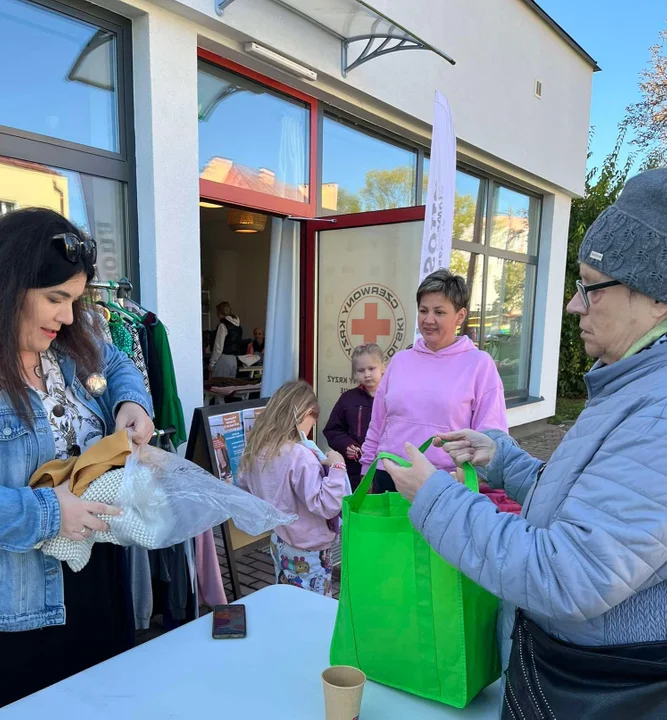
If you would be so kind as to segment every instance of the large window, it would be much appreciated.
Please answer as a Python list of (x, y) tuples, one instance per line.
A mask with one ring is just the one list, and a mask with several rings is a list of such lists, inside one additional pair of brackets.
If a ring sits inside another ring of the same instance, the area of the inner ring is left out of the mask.
[(244, 77), (200, 57), (198, 69), (199, 165), (203, 195), (214, 199), (279, 211), (302, 213), (307, 206), (316, 206), (312, 190), (310, 157), (312, 103), (301, 100), (266, 84)]
[(35, 3), (24, 0), (2, 0), (0, 7), (0, 67), (12, 69), (3, 76), (3, 91), (0, 95), (0, 213), (23, 207), (35, 206), (53, 208), (94, 236), (98, 242), (98, 274), (101, 279), (117, 279), (124, 275), (133, 275), (138, 282), (138, 263), (132, 242), (134, 181), (131, 93), (131, 27), (129, 22), (105, 11), (73, 0), (68, 6), (49, 0)]
[(522, 399), (528, 395), (534, 297), (541, 204), (540, 199), (490, 178), (478, 177), (461, 170), (457, 173), (452, 257), (450, 268), (467, 279), (471, 295), (468, 321), (462, 329), (480, 349), (487, 351), (495, 360), (508, 398)]
[(325, 114), (323, 119), (321, 205), (323, 215), (350, 213), (416, 206), (416, 190), (418, 155), (415, 149), (408, 148), (353, 126), (344, 120)]

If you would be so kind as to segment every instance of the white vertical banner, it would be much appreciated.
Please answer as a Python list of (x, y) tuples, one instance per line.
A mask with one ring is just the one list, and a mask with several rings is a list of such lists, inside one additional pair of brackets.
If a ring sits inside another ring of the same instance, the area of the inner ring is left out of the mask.
[[(456, 171), (456, 138), (452, 113), (447, 98), (436, 90), (435, 97), (434, 118), (424, 226), (419, 277), (419, 284), (427, 276), (436, 270), (448, 267), (451, 255), (455, 197)], [(415, 341), (421, 336), (416, 326), (415, 331)]]

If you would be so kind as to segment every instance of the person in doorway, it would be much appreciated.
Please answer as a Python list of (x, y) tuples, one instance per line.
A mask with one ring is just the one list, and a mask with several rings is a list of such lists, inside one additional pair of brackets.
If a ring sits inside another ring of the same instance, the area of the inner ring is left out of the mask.
[(347, 486), (346, 466), (343, 457), (332, 450), (321, 463), (312, 450), (301, 443), (301, 433), (309, 435), (319, 416), (319, 405), (312, 387), (302, 380), (284, 384), (272, 397), (265, 410), (256, 420), (241, 460), (239, 486), (260, 497), (286, 513), (298, 515), (298, 519), (290, 525), (276, 528), (271, 537), (271, 554), (274, 562), (276, 582), (292, 585), (330, 597), (332, 593), (330, 549), (337, 535), (338, 520)]
[(253, 340), (249, 342), (247, 349), (247, 354), (252, 355), (259, 355), (263, 358), (265, 347), (265, 341), (264, 330), (258, 327), (253, 330)]
[[(108, 527), (97, 515), (115, 515), (119, 511), (107, 505), (84, 501), (71, 493), (66, 483), (54, 488), (31, 489), (27, 484), (33, 473), (46, 462), (80, 454), (109, 433), (128, 428), (136, 445), (147, 444), (153, 434), (152, 409), (141, 375), (127, 356), (95, 335), (95, 326), (83, 307), (82, 296), (95, 271), (96, 244), (61, 215), (47, 209), (21, 209), (0, 217), (0, 263), (3, 275), (0, 300), (0, 467), (0, 707), (88, 668), (130, 648), (134, 641), (134, 622), (129, 596), (130, 583), (124, 548), (106, 543), (94, 544), (90, 563), (78, 574), (35, 548), (44, 541), (59, 535), (78, 542)], [(86, 389), (86, 380), (96, 373), (106, 378), (106, 391), (95, 398)]]
[[(469, 428), (480, 430), (500, 428), (507, 431), (507, 424), (503, 385), (493, 359), (488, 354), (477, 349), (467, 336), (457, 336), (457, 330), (466, 320), (469, 295), (465, 280), (442, 268), (426, 277), (417, 290), (418, 326), (421, 336), (412, 349), (403, 351), (394, 356), (376, 393), (370, 425), (362, 450), (361, 464), (364, 474), (380, 452), (403, 455), (406, 440), (418, 446), (431, 437), (452, 429)], [(492, 491), (484, 484), (481, 492), (488, 492), (501, 509), (518, 513), (521, 508), (501, 491)], [(455, 470), (454, 461), (434, 447), (426, 454), (437, 467), (451, 472)], [(383, 468), (375, 474), (375, 492), (396, 491), (392, 479)]]
[(232, 312), (231, 305), (227, 302), (222, 302), (216, 306), (219, 323), (209, 364), (210, 378), (233, 378), (237, 377), (238, 362), (237, 357), (242, 354), (242, 342), (243, 332), (239, 317)]
[(385, 369), (384, 355), (380, 347), (372, 343), (356, 347), (352, 353), (352, 378), (358, 386), (343, 393), (334, 407), (324, 430), (324, 434), (331, 448), (344, 456), (352, 491), (357, 488), (361, 480), (361, 449), (366, 437), (371, 418), (373, 402)]
[(413, 502), (409, 517), (419, 532), (450, 563), (504, 601), (502, 624), (503, 665), (507, 668), (502, 718), (585, 718), (589, 720), (654, 720), (667, 717), (667, 168), (643, 172), (628, 182), (614, 205), (606, 209), (589, 228), (579, 251), (580, 279), (566, 311), (577, 314), (586, 353), (597, 361), (585, 377), (589, 402), (547, 464), (527, 454), (501, 428), (480, 433), (467, 430), (442, 434), (441, 443), (458, 465), (468, 462), (485, 469), (490, 484), (505, 490), (525, 506), (521, 517), (496, 514), (495, 508), (407, 447), (414, 464), (411, 470), (389, 467), (400, 493)]

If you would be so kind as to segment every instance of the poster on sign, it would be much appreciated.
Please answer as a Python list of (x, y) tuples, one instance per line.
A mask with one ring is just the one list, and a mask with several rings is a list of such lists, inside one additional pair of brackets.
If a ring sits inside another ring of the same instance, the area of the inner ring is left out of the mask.
[(243, 411), (243, 423), (244, 429), (245, 443), (247, 443), (248, 438), (251, 431), (256, 421), (260, 414), (264, 411), (264, 407), (255, 408), (247, 409)]
[(227, 482), (235, 483), (241, 458), (245, 445), (245, 437), (244, 426), (241, 412), (235, 412), (209, 417), (209, 424), (219, 477)]

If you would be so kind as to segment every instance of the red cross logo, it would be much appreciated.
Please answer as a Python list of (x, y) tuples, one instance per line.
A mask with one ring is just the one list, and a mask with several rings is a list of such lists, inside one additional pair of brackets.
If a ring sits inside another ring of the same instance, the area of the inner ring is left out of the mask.
[(378, 314), (378, 303), (370, 303), (365, 303), (363, 319), (353, 319), (351, 325), (351, 335), (363, 335), (364, 343), (377, 343), (378, 336), (389, 336), (391, 332), (391, 321), (387, 319), (379, 319)]

